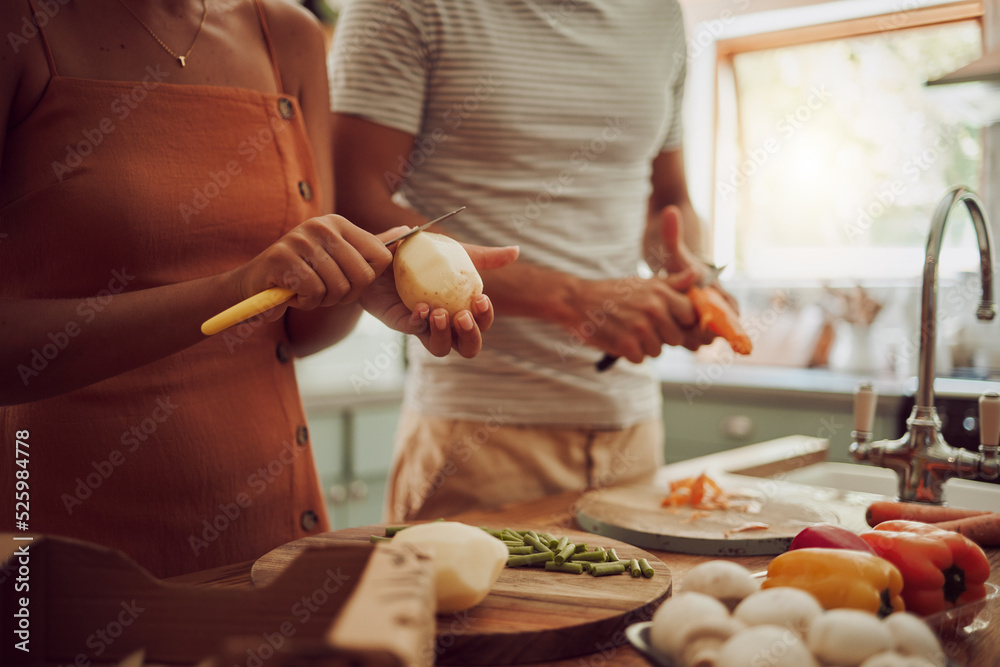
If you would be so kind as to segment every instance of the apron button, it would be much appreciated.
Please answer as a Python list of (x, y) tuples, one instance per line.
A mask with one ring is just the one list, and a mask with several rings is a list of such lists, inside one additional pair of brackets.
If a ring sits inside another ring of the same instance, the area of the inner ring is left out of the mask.
[(313, 191), (311, 185), (306, 181), (298, 181), (298, 187), (300, 194), (304, 201), (311, 201), (313, 198)]
[(300, 517), (300, 524), (304, 531), (311, 531), (318, 525), (319, 519), (317, 514), (311, 510), (305, 510)]
[(290, 347), (287, 343), (282, 341), (276, 346), (276, 356), (280, 363), (287, 363), (292, 357)]
[(296, 441), (299, 445), (303, 445), (307, 444), (309, 436), (308, 429), (305, 425), (299, 425), (296, 430)]
[(294, 107), (291, 101), (287, 98), (282, 97), (278, 101), (278, 109), (279, 113), (283, 119), (288, 120), (292, 119), (294, 116)]

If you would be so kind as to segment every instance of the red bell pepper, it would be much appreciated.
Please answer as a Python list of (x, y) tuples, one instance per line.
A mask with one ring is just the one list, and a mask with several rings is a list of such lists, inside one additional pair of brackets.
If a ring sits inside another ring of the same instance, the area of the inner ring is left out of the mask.
[(856, 533), (842, 526), (826, 523), (818, 523), (803, 529), (794, 537), (788, 549), (790, 551), (805, 548), (837, 548), (863, 551), (869, 553), (875, 553), (868, 544)]
[(920, 522), (901, 520), (892, 520), (878, 524), (873, 531), (862, 533), (861, 537), (883, 558), (891, 562), (900, 570), (904, 582), (902, 596), (908, 611), (925, 615), (930, 614), (985, 597), (986, 591), (985, 585), (990, 573), (988, 558), (980, 547), (962, 535)]

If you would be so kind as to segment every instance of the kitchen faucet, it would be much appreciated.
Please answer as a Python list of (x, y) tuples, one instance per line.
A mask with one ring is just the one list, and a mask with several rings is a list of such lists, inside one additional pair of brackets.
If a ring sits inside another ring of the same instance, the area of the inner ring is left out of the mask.
[(980, 260), (981, 299), (976, 313), (979, 320), (992, 320), (996, 314), (992, 291), (993, 250), (990, 229), (985, 218), (983, 204), (975, 193), (963, 187), (957, 187), (948, 192), (935, 211), (926, 248), (921, 302), (918, 386), (915, 403), (907, 422), (908, 431), (898, 440), (871, 441), (877, 395), (870, 384), (862, 384), (856, 389), (854, 406), (855, 426), (849, 451), (855, 461), (867, 461), (896, 472), (899, 478), (898, 500), (939, 504), (943, 503), (943, 484), (952, 477), (992, 480), (1000, 476), (1000, 457), (998, 443), (1000, 436), (1000, 395), (990, 391), (979, 398), (980, 444), (978, 453), (949, 446), (941, 435), (941, 422), (934, 405), (934, 366), (938, 267), (945, 226), (949, 214), (957, 204), (964, 203), (972, 219), (978, 241)]

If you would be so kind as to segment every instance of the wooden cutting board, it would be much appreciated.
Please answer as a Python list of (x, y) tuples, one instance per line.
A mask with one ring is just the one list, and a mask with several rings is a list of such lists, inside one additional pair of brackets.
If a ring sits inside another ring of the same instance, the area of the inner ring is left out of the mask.
[[(557, 660), (590, 653), (611, 651), (625, 643), (624, 628), (633, 623), (650, 619), (654, 610), (671, 592), (672, 579), (669, 569), (661, 560), (639, 548), (612, 539), (578, 531), (560, 530), (557, 534), (596, 547), (614, 548), (621, 558), (646, 558), (655, 571), (654, 578), (633, 578), (628, 575), (598, 577), (551, 572), (533, 568), (504, 568), (486, 600), (467, 611), (437, 617), (435, 664), (486, 665), (515, 664)], [(288, 566), (305, 546), (319, 542), (345, 540), (368, 540), (371, 535), (383, 535), (385, 526), (369, 526), (341, 530), (301, 539), (282, 546), (261, 557), (252, 568), (251, 577), (255, 585), (263, 585), (271, 581)], [(510, 526), (516, 529), (525, 529), (533, 526)]]
[[(819, 522), (840, 523), (837, 514), (826, 508), (809, 487), (721, 473), (712, 477), (727, 493), (739, 496), (738, 501), (746, 501), (743, 509), (716, 510), (694, 516), (692, 507), (662, 508), (661, 502), (669, 490), (652, 482), (594, 490), (584, 494), (576, 506), (578, 522), (585, 530), (650, 549), (707, 556), (745, 556), (778, 554), (786, 551), (792, 539), (802, 528)], [(737, 529), (758, 523), (767, 524), (767, 529), (741, 531)]]

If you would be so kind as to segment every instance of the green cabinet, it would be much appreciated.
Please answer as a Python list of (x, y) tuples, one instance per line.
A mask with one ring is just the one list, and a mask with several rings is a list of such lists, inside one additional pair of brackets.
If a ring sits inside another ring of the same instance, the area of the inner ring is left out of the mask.
[[(717, 386), (697, 396), (685, 393), (682, 386), (664, 383), (663, 411), (665, 434), (665, 460), (669, 464), (754, 443), (767, 441), (791, 435), (802, 435), (830, 440), (829, 461), (849, 462), (848, 448), (854, 427), (852, 394), (826, 393), (757, 387), (752, 388)], [(897, 437), (895, 422), (899, 397), (880, 397), (876, 414), (875, 433), (877, 438)]]
[(324, 401), (316, 397), (307, 402), (306, 409), (312, 444), (321, 486), (325, 496), (332, 529), (381, 523), (387, 474), (390, 467), (395, 433), (399, 418), (401, 400), (398, 394), (390, 393), (385, 395), (347, 400), (335, 397)]

